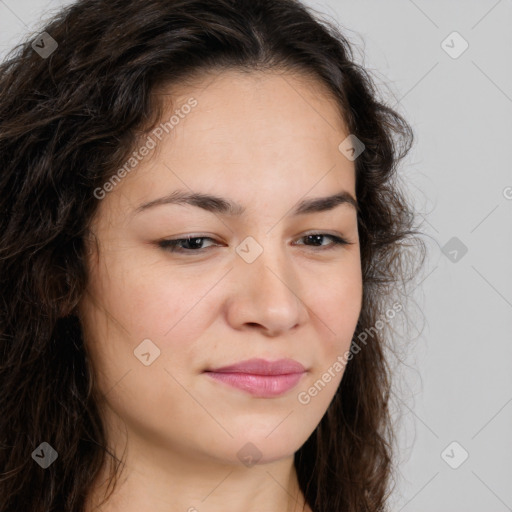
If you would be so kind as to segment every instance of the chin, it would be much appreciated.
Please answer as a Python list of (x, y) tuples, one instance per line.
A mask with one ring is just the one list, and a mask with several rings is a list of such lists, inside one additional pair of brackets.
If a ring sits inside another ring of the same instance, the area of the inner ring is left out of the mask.
[[(261, 465), (292, 457), (297, 450), (303, 445), (307, 438), (303, 436), (299, 438), (292, 437), (284, 430), (280, 432), (275, 431), (270, 433), (275, 426), (268, 430), (264, 434), (260, 432), (251, 432), (250, 428), (246, 429), (243, 435), (237, 436), (233, 439), (229, 440), (230, 448), (229, 456), (232, 462), (241, 463), (250, 467), (255, 464)], [(232, 458), (234, 453), (236, 458)]]

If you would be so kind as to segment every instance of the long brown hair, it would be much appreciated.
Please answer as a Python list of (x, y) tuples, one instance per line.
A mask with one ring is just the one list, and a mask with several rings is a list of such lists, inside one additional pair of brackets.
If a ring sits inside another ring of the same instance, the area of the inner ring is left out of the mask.
[[(294, 456), (301, 489), (314, 512), (374, 512), (385, 510), (393, 468), (392, 457), (394, 440), (389, 409), (391, 375), (385, 354), (386, 330), (375, 327), (389, 308), (391, 295), (413, 276), (405, 271), (413, 242), (423, 251), (424, 245), (416, 235), (413, 211), (398, 183), (397, 164), (408, 153), (413, 141), (413, 130), (399, 114), (377, 98), (377, 90), (369, 73), (354, 61), (352, 46), (333, 23), (322, 19), (296, 0), (79, 0), (54, 16), (37, 40), (28, 40), (14, 48), (0, 67), (0, 433), (0, 512), (41, 511), (82, 512), (92, 485), (105, 461), (112, 460), (112, 483), (116, 480), (118, 465), (106, 444), (105, 432), (99, 413), (95, 377), (84, 344), (76, 307), (88, 285), (84, 238), (99, 201), (93, 191), (102, 185), (122, 166), (144, 132), (154, 127), (164, 107), (153, 94), (158, 87), (181, 82), (192, 75), (213, 69), (265, 70), (284, 69), (312, 75), (330, 90), (350, 131), (366, 146), (356, 160), (356, 194), (360, 207), (358, 219), (363, 277), (363, 304), (353, 341), (366, 340), (350, 361), (335, 396), (316, 430)], [(57, 462), (42, 470), (30, 454), (44, 441), (58, 452)]]

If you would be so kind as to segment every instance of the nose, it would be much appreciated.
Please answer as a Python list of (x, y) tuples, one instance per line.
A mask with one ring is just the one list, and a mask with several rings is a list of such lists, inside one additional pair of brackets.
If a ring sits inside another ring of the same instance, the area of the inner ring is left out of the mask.
[(228, 301), (228, 308), (227, 315), (229, 323), (236, 329), (259, 329), (265, 336), (273, 337), (281, 335), (303, 324), (308, 317), (308, 310), (301, 296), (301, 282), (297, 273), (285, 258), (284, 249), (271, 250), (267, 246), (257, 259), (251, 263), (247, 263), (244, 259), (237, 256), (231, 278), (236, 282), (231, 296)]

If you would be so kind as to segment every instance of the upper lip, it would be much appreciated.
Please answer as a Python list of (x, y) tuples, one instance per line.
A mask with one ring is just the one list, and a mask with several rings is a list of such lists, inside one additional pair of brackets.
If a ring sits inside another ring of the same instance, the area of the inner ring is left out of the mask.
[(228, 373), (241, 373), (259, 375), (282, 375), (298, 373), (302, 373), (306, 371), (303, 365), (292, 359), (287, 358), (274, 361), (269, 361), (262, 359), (252, 359), (243, 361), (227, 366), (206, 370), (207, 372)]

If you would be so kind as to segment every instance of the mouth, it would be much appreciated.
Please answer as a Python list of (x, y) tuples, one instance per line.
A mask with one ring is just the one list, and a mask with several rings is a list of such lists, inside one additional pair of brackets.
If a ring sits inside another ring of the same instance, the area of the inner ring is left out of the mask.
[(280, 396), (294, 388), (307, 372), (303, 365), (291, 359), (283, 359), (273, 362), (260, 359), (253, 359), (232, 365), (206, 370), (205, 373), (210, 377), (215, 380), (248, 393), (256, 397), (267, 398)]

